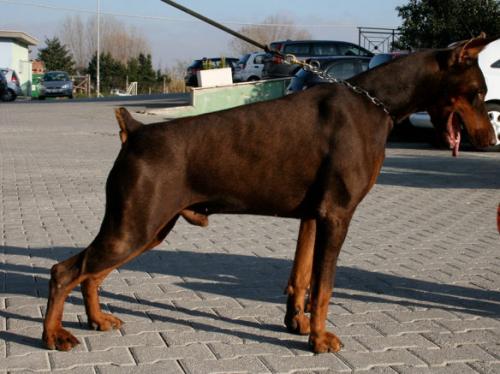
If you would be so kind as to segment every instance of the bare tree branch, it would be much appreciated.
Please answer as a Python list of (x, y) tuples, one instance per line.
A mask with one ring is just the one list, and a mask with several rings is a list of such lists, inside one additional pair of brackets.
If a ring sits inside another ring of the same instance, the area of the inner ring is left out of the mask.
[[(131, 57), (137, 57), (140, 53), (149, 54), (151, 49), (145, 36), (138, 30), (134, 27), (128, 27), (123, 23), (110, 16), (101, 17), (100, 33), (101, 37), (101, 52), (106, 53), (110, 53), (113, 58), (125, 64)], [(86, 68), (93, 55), (97, 52), (97, 25), (95, 17), (88, 17), (85, 23), (79, 15), (67, 16), (60, 25), (58, 34), (61, 41), (66, 45), (73, 56), (77, 69), (81, 69)]]
[[(267, 45), (274, 41), (291, 39), (289, 40), (311, 39), (311, 34), (307, 30), (297, 27), (292, 19), (283, 15), (272, 15), (265, 18), (261, 25), (244, 26), (237, 31), (263, 44)], [(230, 49), (237, 54), (241, 55), (255, 51), (256, 47), (237, 38), (233, 38), (230, 43)]]

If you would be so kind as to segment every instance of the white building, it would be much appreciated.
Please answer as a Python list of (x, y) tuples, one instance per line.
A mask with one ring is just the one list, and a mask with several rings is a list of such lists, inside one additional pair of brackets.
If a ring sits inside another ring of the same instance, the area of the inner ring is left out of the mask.
[(32, 66), (29, 57), (29, 46), (36, 46), (39, 42), (37, 39), (23, 32), (13, 31), (4, 31), (0, 30), (0, 68), (10, 68), (16, 71), (19, 77), (21, 86), (23, 89), (24, 94), (31, 94)]

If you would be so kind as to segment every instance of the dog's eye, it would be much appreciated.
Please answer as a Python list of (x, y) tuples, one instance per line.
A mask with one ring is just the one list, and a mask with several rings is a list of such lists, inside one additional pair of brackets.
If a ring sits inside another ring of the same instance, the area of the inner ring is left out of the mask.
[(478, 90), (470, 93), (466, 95), (467, 99), (470, 103), (475, 104), (478, 100), (480, 101), (484, 101), (485, 95), (486, 94), (482, 91)]

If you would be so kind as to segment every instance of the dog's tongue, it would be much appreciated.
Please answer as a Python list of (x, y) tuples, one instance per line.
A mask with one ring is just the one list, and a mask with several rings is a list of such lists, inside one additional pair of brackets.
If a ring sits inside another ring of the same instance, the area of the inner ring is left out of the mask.
[(457, 157), (459, 152), (460, 143), (461, 139), (460, 124), (453, 112), (449, 116), (447, 123), (447, 134), (448, 140), (453, 157)]

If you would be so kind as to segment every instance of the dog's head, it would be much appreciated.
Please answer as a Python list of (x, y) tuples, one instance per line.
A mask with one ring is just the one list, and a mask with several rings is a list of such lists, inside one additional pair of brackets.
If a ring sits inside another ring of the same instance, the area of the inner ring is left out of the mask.
[(438, 53), (438, 57), (441, 74), (441, 79), (437, 83), (439, 87), (438, 99), (427, 108), (434, 126), (453, 151), (453, 155), (457, 156), (460, 143), (462, 126), (465, 128), (473, 144), (478, 147), (487, 147), (496, 143), (495, 135), (488, 116), (484, 101), (487, 90), (486, 84), (478, 63), (478, 54), (494, 39), (487, 39), (483, 33), (479, 37), (458, 43), (446, 50)]

